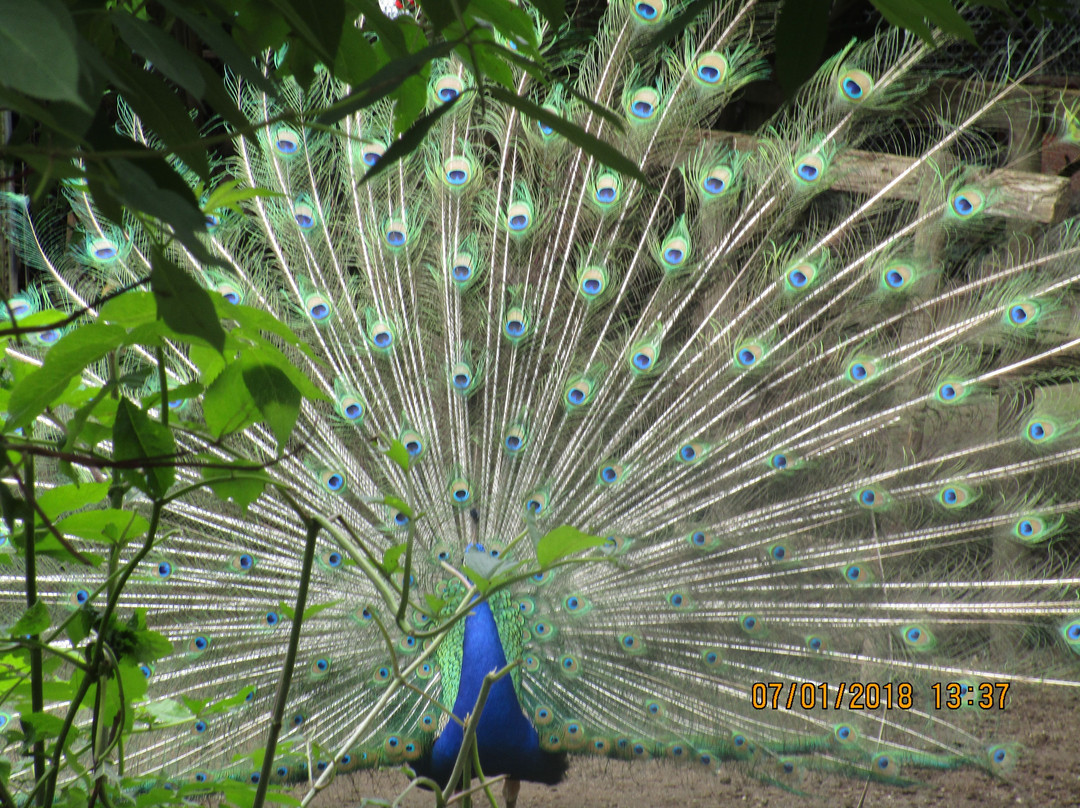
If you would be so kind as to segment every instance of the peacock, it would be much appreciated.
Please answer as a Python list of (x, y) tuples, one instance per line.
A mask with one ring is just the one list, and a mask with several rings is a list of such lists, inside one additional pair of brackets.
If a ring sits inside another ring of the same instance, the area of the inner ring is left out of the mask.
[[(1043, 110), (1024, 91), (1072, 42), (1060, 31), (983, 56), (983, 70), (956, 67), (963, 49), (938, 34), (939, 47), (892, 28), (841, 47), (785, 106), (748, 135), (713, 128), (767, 74), (774, 8), (748, 0), (709, 8), (660, 49), (645, 47), (681, 9), (663, 0), (611, 0), (594, 38), (568, 61), (562, 86), (514, 74), (536, 117), (482, 93), (456, 56), (432, 67), (426, 109), (440, 112), (416, 152), (379, 164), (394, 145), (394, 106), (383, 100), (328, 128), (293, 123), (348, 92), (324, 72), (273, 97), (233, 75), (227, 87), (251, 121), (285, 121), (237, 135), (213, 172), (240, 200), (207, 210), (204, 246), (213, 263), (174, 243), (163, 256), (209, 293), (223, 322), (248, 324), (260, 338), (227, 339), (224, 353), (196, 342), (127, 347), (74, 380), (81, 399), (109, 404), (39, 413), (21, 434), (60, 445), (70, 418), (170, 419), (180, 455), (201, 460), (117, 489), (106, 470), (41, 464), (39, 484), (87, 492), (58, 522), (71, 548), (100, 555), (104, 535), (117, 545), (111, 563), (94, 567), (44, 551), (37, 559), (37, 584), (54, 626), (102, 611), (112, 571), (136, 560), (115, 612), (168, 641), (117, 667), (117, 679), (145, 694), (118, 772), (151, 788), (198, 795), (265, 778), (261, 757), (285, 659), (295, 657), (270, 784), (319, 783), (363, 768), (406, 768), (431, 788), (505, 775), (510, 805), (520, 780), (558, 784), (575, 756), (665, 761), (707, 774), (735, 769), (769, 787), (803, 794), (808, 773), (900, 787), (933, 770), (973, 767), (1006, 777), (1022, 751), (1016, 738), (1000, 734), (1000, 716), (1020, 686), (1051, 694), (1080, 686), (1080, 388), (1080, 223), (1042, 192), (1069, 182), (1024, 171), (1029, 155), (1000, 137), (1002, 110), (1015, 130), (1035, 123), (1067, 150), (1078, 139), (1077, 107), (1064, 90)], [(145, 220), (107, 218), (78, 180), (65, 182), (59, 219), (10, 194), (4, 200), (6, 234), (40, 279), (5, 305), (11, 322), (45, 309), (89, 309), (89, 317), (8, 343), (26, 379), (56, 371), (49, 359), (83, 328), (150, 328), (141, 282), (156, 259)], [(565, 137), (554, 117), (570, 120), (628, 157), (641, 176), (618, 172)], [(22, 604), (25, 569), (9, 523), (0, 575), (7, 603)], [(296, 391), (296, 426), (283, 436), (265, 391), (284, 384)], [(144, 546), (155, 479), (166, 490), (193, 489), (161, 510), (156, 539)], [(29, 791), (33, 772), (18, 739), (6, 736), (14, 786)], [(140, 144), (156, 145), (158, 136), (121, 103), (120, 128)], [(245, 372), (275, 352), (288, 359), (262, 375)], [(538, 43), (564, 34), (532, 14)], [(49, 638), (70, 653), (88, 639)], [(196, 485), (211, 473), (223, 499)], [(9, 702), (0, 733), (19, 725)], [(22, 610), (3, 607), (8, 627)]]

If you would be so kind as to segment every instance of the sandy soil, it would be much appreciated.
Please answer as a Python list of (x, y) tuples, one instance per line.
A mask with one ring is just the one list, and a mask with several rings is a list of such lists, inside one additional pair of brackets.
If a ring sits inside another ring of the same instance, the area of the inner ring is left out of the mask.
[[(1014, 808), (1061, 808), (1080, 805), (1080, 690), (1017, 688), (1002, 716), (1000, 736), (1019, 741), (1024, 749), (1018, 766), (1007, 779), (995, 778), (980, 770), (922, 773), (923, 785), (903, 788), (809, 775), (801, 785), (809, 796), (801, 797), (755, 782), (733, 769), (713, 775), (656, 761), (636, 764), (587, 758), (574, 759), (567, 780), (555, 787), (523, 783), (517, 808), (675, 808), (706, 808), (736, 806), (743, 808), (791, 808), (802, 805), (836, 808), (869, 808), (876, 806), (931, 808)], [(340, 777), (315, 801), (314, 807), (358, 806), (365, 798), (392, 801), (406, 782), (400, 773), (359, 773)], [(435, 804), (430, 794), (411, 793), (400, 803), (407, 808), (429, 808)]]

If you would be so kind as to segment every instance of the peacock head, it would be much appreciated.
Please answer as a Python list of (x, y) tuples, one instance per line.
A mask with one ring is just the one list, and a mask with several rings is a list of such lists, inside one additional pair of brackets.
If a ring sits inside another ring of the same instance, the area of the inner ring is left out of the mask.
[(504, 551), (503, 545), (496, 541), (479, 541), (467, 543), (463, 556), (463, 566), (486, 579), (490, 580), (500, 572), (512, 566), (512, 556)]

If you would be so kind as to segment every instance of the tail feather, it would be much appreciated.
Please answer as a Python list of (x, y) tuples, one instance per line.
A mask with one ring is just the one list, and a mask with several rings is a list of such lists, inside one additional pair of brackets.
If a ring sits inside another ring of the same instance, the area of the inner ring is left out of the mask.
[[(801, 794), (808, 771), (905, 786), (923, 770), (974, 766), (1005, 774), (1019, 749), (992, 726), (1011, 685), (1074, 688), (1080, 684), (1080, 557), (1075, 528), (1077, 290), (1080, 247), (1075, 219), (1023, 232), (1013, 222), (1043, 202), (1007, 187), (1012, 158), (988, 133), (988, 119), (1048, 64), (1018, 51), (929, 111), (918, 106), (942, 71), (926, 67), (935, 50), (895, 31), (844, 48), (754, 138), (713, 136), (702, 128), (764, 75), (768, 31), (754, 3), (727, 4), (700, 19), (661, 56), (642, 56), (649, 32), (671, 12), (661, 3), (613, 3), (592, 46), (575, 63), (576, 85), (549, 91), (515, 72), (515, 88), (628, 155), (649, 183), (618, 174), (547, 126), (474, 91), (467, 69), (455, 59), (433, 71), (427, 107), (451, 103), (417, 152), (382, 170), (395, 121), (386, 103), (347, 117), (335, 133), (283, 123), (235, 140), (235, 153), (216, 167), (218, 183), (249, 192), (208, 216), (206, 246), (220, 263), (209, 268), (178, 246), (168, 254), (213, 293), (221, 317), (249, 328), (227, 333), (225, 356), (200, 343), (130, 344), (123, 353), (124, 392), (154, 415), (168, 406), (178, 449), (199, 462), (176, 470), (175, 488), (197, 485), (240, 461), (265, 465), (270, 490), (234, 478), (197, 491), (169, 503), (160, 533), (119, 596), (120, 613), (142, 611), (174, 650), (134, 666), (157, 724), (124, 750), (127, 771), (172, 782), (252, 777), (279, 679), (306, 534), (295, 510), (319, 516), (320, 531), (275, 781), (293, 782), (325, 770), (402, 764), (444, 781), (486, 665), (518, 663), (493, 698), (479, 740), (485, 771), (556, 783), (570, 754), (686, 761), (707, 770), (732, 761), (754, 778)], [(133, 217), (108, 223), (82, 185), (64, 192), (81, 230), (69, 249), (28, 218), (25, 202), (6, 197), (8, 230), (43, 284), (9, 302), (10, 316), (46, 306), (82, 307), (151, 273), (152, 242)], [(103, 606), (107, 571), (44, 558), (37, 579), (55, 621)], [(230, 87), (252, 121), (311, 110), (346, 93), (323, 75), (307, 93), (291, 88), (281, 106), (239, 80)], [(550, 529), (566, 524), (605, 540), (596, 551), (542, 569), (530, 561)], [(83, 520), (137, 539), (119, 551), (119, 564), (134, 559), (150, 507), (143, 494), (126, 493), (127, 527), (112, 511)], [(267, 402), (286, 379), (302, 394), (296, 430), (287, 437)], [(89, 310), (98, 323), (132, 329), (140, 293), (132, 292)], [(47, 375), (59, 332), (43, 344), (9, 347), (9, 356)], [(83, 374), (86, 390), (100, 390), (113, 375), (104, 363)], [(0, 575), (5, 594), (22, 592), (18, 559)], [(465, 585), (495, 582), (482, 605)], [(126, 117), (132, 138), (152, 143), (138, 119)], [(35, 428), (51, 437), (61, 434), (44, 415)], [(100, 549), (68, 523), (79, 548)], [(161, 392), (155, 351), (168, 358)], [(616, 109), (622, 131), (598, 107)]]

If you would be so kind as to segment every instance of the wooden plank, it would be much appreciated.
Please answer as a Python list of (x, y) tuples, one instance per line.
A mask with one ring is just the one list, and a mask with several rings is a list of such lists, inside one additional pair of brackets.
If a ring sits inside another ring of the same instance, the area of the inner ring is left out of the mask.
[[(1071, 193), (1068, 178), (1010, 169), (998, 169), (988, 173), (980, 182), (993, 190), (992, 203), (987, 210), (988, 215), (1015, 220), (1050, 224), (1062, 221), (1067, 210)], [(893, 154), (852, 149), (843, 151), (837, 156), (834, 167), (837, 177), (830, 189), (861, 194), (875, 194), (916, 163), (915, 159)], [(914, 171), (889, 190), (886, 197), (916, 202), (919, 198), (918, 172)], [(715, 137), (731, 144), (740, 151), (750, 151), (756, 147), (757, 139), (750, 135), (728, 132), (712, 132)]]

